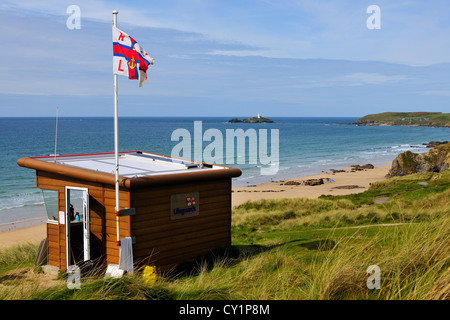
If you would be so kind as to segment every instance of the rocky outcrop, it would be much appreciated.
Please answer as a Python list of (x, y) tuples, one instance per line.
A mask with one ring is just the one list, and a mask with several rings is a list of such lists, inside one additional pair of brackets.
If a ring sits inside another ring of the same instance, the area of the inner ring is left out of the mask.
[(300, 185), (301, 183), (294, 181), (290, 180), (292, 181), (288, 181), (283, 184), (285, 185)]
[(361, 171), (369, 169), (374, 169), (374, 165), (370, 164), (367, 164), (363, 165), (351, 165), (351, 171)]
[(254, 117), (246, 118), (242, 120), (238, 119), (239, 118), (234, 118), (228, 121), (230, 123), (274, 123), (274, 121), (268, 118), (263, 117), (259, 116), (260, 117)]
[(392, 166), (387, 177), (400, 176), (404, 176), (404, 175), (422, 172), (441, 172), (450, 168), (450, 142), (445, 144), (440, 144), (426, 152), (422, 154), (419, 154), (407, 151), (398, 155), (392, 163)]
[[(350, 167), (351, 172), (367, 170), (368, 169), (373, 169), (375, 168), (374, 165), (370, 164), (358, 165), (360, 164), (354, 164), (356, 165), (351, 165), (351, 169)], [(342, 169), (336, 170), (338, 169), (330, 169), (330, 171), (334, 174), (344, 172), (346, 172), (346, 170)]]
[(450, 141), (431, 141), (427, 143), (423, 143), (424, 146), (428, 148), (432, 148), (437, 146), (439, 145), (446, 144)]
[(301, 182), (299, 182), (291, 180), (283, 183), (285, 185), (305, 185), (312, 186), (324, 184), (324, 180), (323, 178), (319, 178), (317, 179), (309, 179), (305, 181)]
[(330, 169), (330, 171), (334, 174), (336, 173), (347, 172), (343, 169)]
[(304, 182), (305, 185), (313, 186), (318, 185), (324, 184), (323, 178), (319, 178), (321, 179), (309, 179)]

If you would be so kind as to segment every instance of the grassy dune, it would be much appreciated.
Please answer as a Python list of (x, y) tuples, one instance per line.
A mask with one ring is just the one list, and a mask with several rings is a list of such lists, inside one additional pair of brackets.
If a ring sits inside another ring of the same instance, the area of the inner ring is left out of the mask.
[[(282, 300), (307, 299), (396, 299), (407, 300), (450, 299), (450, 169), (442, 173), (424, 173), (394, 178), (374, 183), (369, 190), (363, 193), (345, 196), (323, 196), (318, 199), (292, 199), (264, 200), (246, 203), (234, 209), (232, 223), (232, 247), (220, 248), (209, 256), (172, 273), (161, 275), (153, 286), (146, 286), (137, 270), (133, 276), (126, 276), (120, 279), (103, 279), (103, 273), (94, 274), (83, 279), (80, 290), (68, 290), (62, 277), (51, 286), (43, 286), (36, 280), (25, 290), (24, 281), (11, 277), (15, 270), (32, 270), (38, 279), (40, 274), (36, 267), (32, 267), (33, 249), (15, 248), (8, 252), (8, 260), (4, 251), (0, 251), (0, 299), (97, 299), (162, 299), (166, 300), (191, 299), (270, 299)], [(367, 268), (375, 264), (381, 269), (381, 289), (368, 289), (366, 284), (368, 279)]]

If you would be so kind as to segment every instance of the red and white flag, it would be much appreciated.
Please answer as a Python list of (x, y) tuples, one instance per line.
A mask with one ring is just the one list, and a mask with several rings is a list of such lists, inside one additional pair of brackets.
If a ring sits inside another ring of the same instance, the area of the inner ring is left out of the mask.
[(153, 64), (154, 63), (154, 59), (150, 57), (146, 51), (130, 36), (124, 32), (113, 26), (112, 28), (113, 38), (113, 73), (116, 74), (126, 76), (130, 79), (138, 79), (140, 88), (147, 80), (147, 75), (148, 65)]

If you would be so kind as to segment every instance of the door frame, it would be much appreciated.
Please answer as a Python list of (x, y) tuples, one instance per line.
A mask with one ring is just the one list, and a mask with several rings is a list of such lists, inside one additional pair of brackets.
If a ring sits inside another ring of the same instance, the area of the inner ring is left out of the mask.
[(84, 261), (90, 260), (90, 223), (89, 194), (89, 190), (85, 187), (81, 187), (65, 186), (65, 204), (66, 212), (65, 216), (66, 220), (66, 230), (65, 234), (66, 250), (66, 269), (70, 266), (69, 262), (71, 258), (70, 228), (70, 190), (74, 190), (83, 191), (83, 241)]

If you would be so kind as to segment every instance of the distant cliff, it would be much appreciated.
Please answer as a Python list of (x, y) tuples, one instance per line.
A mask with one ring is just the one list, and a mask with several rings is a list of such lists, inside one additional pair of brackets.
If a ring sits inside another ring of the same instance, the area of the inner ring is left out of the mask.
[(450, 127), (450, 113), (434, 112), (384, 112), (386, 113), (373, 114), (367, 115), (357, 120), (355, 124), (361, 126), (385, 125), (396, 126), (421, 126), (444, 127)]

